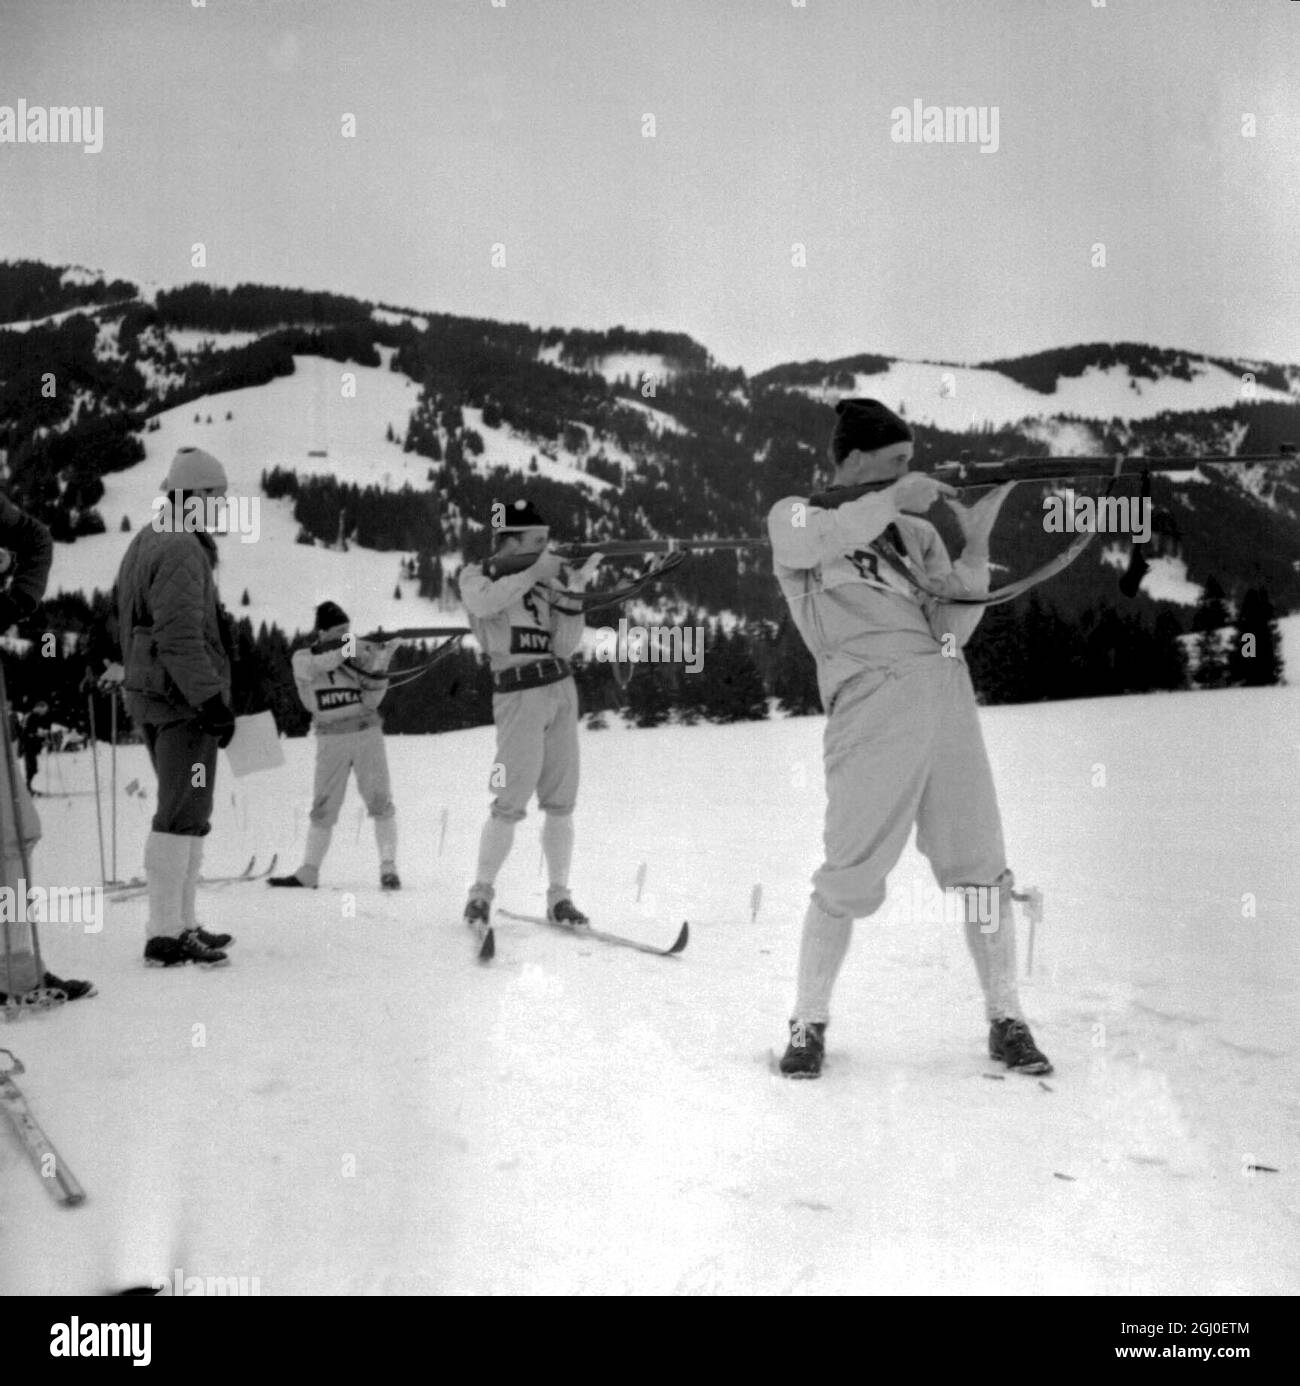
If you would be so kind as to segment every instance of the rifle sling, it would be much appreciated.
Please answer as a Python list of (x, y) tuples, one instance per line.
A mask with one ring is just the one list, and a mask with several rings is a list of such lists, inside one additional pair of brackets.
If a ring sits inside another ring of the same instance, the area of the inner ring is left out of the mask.
[[(950, 596), (932, 587), (907, 556), (895, 550), (888, 543), (875, 546), (875, 550), (893, 569), (907, 580), (920, 592), (943, 604), (953, 605), (990, 606), (1013, 600), (1040, 583), (1064, 570), (1080, 556), (1096, 536), (1094, 531), (1086, 531), (1076, 536), (1064, 551), (1021, 578), (983, 596)], [(1116, 477), (1112, 477), (1107, 484), (1105, 496), (1113, 494)]]

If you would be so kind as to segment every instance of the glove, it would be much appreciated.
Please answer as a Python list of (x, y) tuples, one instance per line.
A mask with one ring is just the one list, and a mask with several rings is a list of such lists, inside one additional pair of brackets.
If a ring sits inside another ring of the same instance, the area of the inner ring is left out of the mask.
[(233, 713), (220, 695), (214, 695), (199, 707), (196, 721), (199, 728), (204, 734), (217, 737), (219, 748), (227, 747), (233, 738), (236, 724)]

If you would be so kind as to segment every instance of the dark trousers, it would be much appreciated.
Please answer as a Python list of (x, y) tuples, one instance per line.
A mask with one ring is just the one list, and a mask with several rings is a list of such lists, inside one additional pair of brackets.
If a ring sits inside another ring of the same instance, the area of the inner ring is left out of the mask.
[(146, 744), (158, 781), (158, 804), (152, 823), (153, 830), (162, 833), (191, 836), (206, 836), (209, 832), (214, 796), (218, 742), (216, 737), (201, 732), (192, 718), (163, 724), (146, 723), (143, 728)]

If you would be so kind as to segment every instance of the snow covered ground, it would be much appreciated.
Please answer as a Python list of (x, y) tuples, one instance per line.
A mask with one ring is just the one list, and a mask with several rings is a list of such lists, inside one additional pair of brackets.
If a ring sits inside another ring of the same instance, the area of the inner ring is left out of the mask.
[[(1193, 362), (1191, 381), (1166, 376), (1157, 381), (1133, 379), (1125, 367), (1089, 368), (1078, 377), (1061, 377), (1054, 393), (1044, 395), (993, 369), (894, 360), (885, 372), (855, 375), (852, 388), (806, 388), (808, 395), (832, 402), (843, 394), (864, 395), (879, 399), (894, 409), (905, 408), (908, 418), (949, 430), (1012, 424), (1049, 413), (1097, 420), (1153, 418), (1163, 412), (1216, 409), (1241, 403), (1241, 377), (1209, 362)], [(1257, 385), (1255, 399), (1295, 402), (1296, 394)]]
[[(1300, 688), (995, 707), (982, 713), (1017, 877), (1046, 891), (1046, 914), (1021, 991), (1037, 1036), (1058, 1067), (1047, 1081), (997, 1073), (987, 1059), (977, 983), (958, 931), (913, 908), (925, 863), (909, 848), (878, 920), (860, 924), (839, 986), (825, 1079), (790, 1085), (768, 1071), (791, 1004), (799, 922), (821, 838), (820, 718), (720, 727), (585, 731), (574, 896), (607, 927), (665, 942), (689, 917), (690, 947), (667, 961), (500, 919), (495, 963), (477, 966), (459, 916), (487, 796), (491, 730), (389, 742), (402, 835), (400, 896), (378, 893), (374, 849), (354, 796), (345, 804), (320, 892), (284, 893), (251, 883), (203, 892), (205, 924), (238, 934), (229, 969), (154, 971), (140, 965), (145, 904), (108, 905), (102, 933), (46, 926), (46, 961), (57, 973), (94, 978), (101, 995), (0, 1031), (29, 1067), (22, 1086), (90, 1198), (79, 1210), (57, 1209), (8, 1134), (0, 1134), (0, 1293), (92, 1290), (173, 1275), (257, 1278), (260, 1293), (1171, 1293), (1293, 1294), (1300, 1290), (1296, 1010), (1300, 987)], [(209, 855), (214, 873), (275, 850), (292, 867), (303, 842), (312, 746), (289, 741), (285, 769), (236, 781), (222, 768)], [(45, 768), (37, 786), (72, 792), (45, 800), (36, 878), (68, 884), (99, 879), (88, 754)], [(119, 874), (138, 872), (154, 787), (141, 749), (118, 753)], [(499, 905), (536, 912), (543, 895), (534, 813), (499, 884)]]

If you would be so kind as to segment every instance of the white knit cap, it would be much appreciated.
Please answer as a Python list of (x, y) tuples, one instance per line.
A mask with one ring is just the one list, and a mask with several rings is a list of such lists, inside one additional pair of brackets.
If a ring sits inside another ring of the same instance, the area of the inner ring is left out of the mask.
[(163, 484), (165, 490), (197, 491), (211, 488), (226, 487), (228, 482), (224, 467), (215, 457), (200, 448), (190, 446), (180, 448), (174, 456), (167, 476)]

